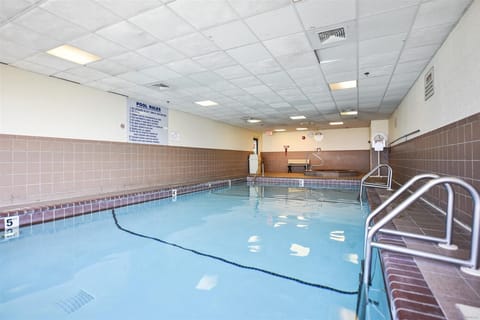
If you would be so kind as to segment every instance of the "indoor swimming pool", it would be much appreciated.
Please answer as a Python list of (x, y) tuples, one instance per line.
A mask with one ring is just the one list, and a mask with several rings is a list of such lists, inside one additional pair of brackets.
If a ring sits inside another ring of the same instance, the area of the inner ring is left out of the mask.
[[(359, 275), (363, 249), (363, 226), (368, 210), (357, 202), (358, 191), (238, 184), (231, 187), (201, 192), (134, 205), (23, 228), (18, 238), (3, 239), (0, 245), (2, 263), (0, 267), (0, 318), (5, 319), (306, 319), (355, 319)], [(375, 319), (385, 319), (378, 313)]]

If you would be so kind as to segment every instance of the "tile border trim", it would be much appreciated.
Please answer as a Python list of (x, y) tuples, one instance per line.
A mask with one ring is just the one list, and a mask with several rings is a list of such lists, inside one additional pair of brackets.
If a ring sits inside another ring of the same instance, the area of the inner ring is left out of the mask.
[(172, 197), (172, 190), (176, 189), (177, 195), (181, 195), (201, 191), (209, 190), (224, 187), (236, 183), (245, 181), (245, 178), (235, 178), (237, 179), (221, 180), (190, 185), (171, 186), (163, 188), (145, 191), (132, 192), (118, 195), (114, 195), (101, 197), (78, 201), (62, 202), (56, 204), (25, 207), (8, 211), (0, 212), (0, 231), (4, 231), (4, 218), (12, 216), (18, 216), (20, 227), (26, 227), (36, 224), (40, 224), (56, 220), (64, 219), (76, 216), (89, 214), (95, 212), (120, 207), (136, 204), (149, 201)]

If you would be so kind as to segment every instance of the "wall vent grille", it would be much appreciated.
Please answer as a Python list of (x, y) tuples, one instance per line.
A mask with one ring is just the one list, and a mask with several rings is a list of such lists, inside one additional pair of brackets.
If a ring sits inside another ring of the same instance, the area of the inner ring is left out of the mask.
[(424, 94), (425, 100), (426, 101), (434, 95), (434, 70), (433, 66), (432, 66), (425, 76), (424, 81), (425, 90)]

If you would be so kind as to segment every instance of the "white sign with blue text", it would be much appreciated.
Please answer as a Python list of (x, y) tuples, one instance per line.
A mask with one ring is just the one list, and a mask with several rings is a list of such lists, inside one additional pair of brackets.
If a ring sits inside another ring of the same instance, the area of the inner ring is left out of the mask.
[(136, 143), (155, 144), (168, 145), (168, 109), (166, 108), (139, 101), (132, 99), (127, 99), (128, 125), (128, 141)]

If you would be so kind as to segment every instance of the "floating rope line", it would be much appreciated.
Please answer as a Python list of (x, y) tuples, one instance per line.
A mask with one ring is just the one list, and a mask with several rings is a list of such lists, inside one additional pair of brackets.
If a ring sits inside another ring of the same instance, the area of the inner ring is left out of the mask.
[(348, 291), (306, 281), (267, 270), (255, 267), (245, 265), (220, 257), (206, 253), (201, 252), (196, 250), (184, 247), (178, 244), (169, 242), (158, 238), (146, 235), (129, 230), (122, 227), (119, 223), (114, 209), (112, 209), (112, 215), (115, 223), (118, 229), (125, 232), (135, 236), (159, 242), (166, 245), (170, 246), (189, 252), (205, 257), (213, 259), (240, 268), (259, 272), (280, 278), (296, 282), (304, 285), (322, 289), (331, 291), (342, 294), (349, 295), (356, 295), (359, 291)]

